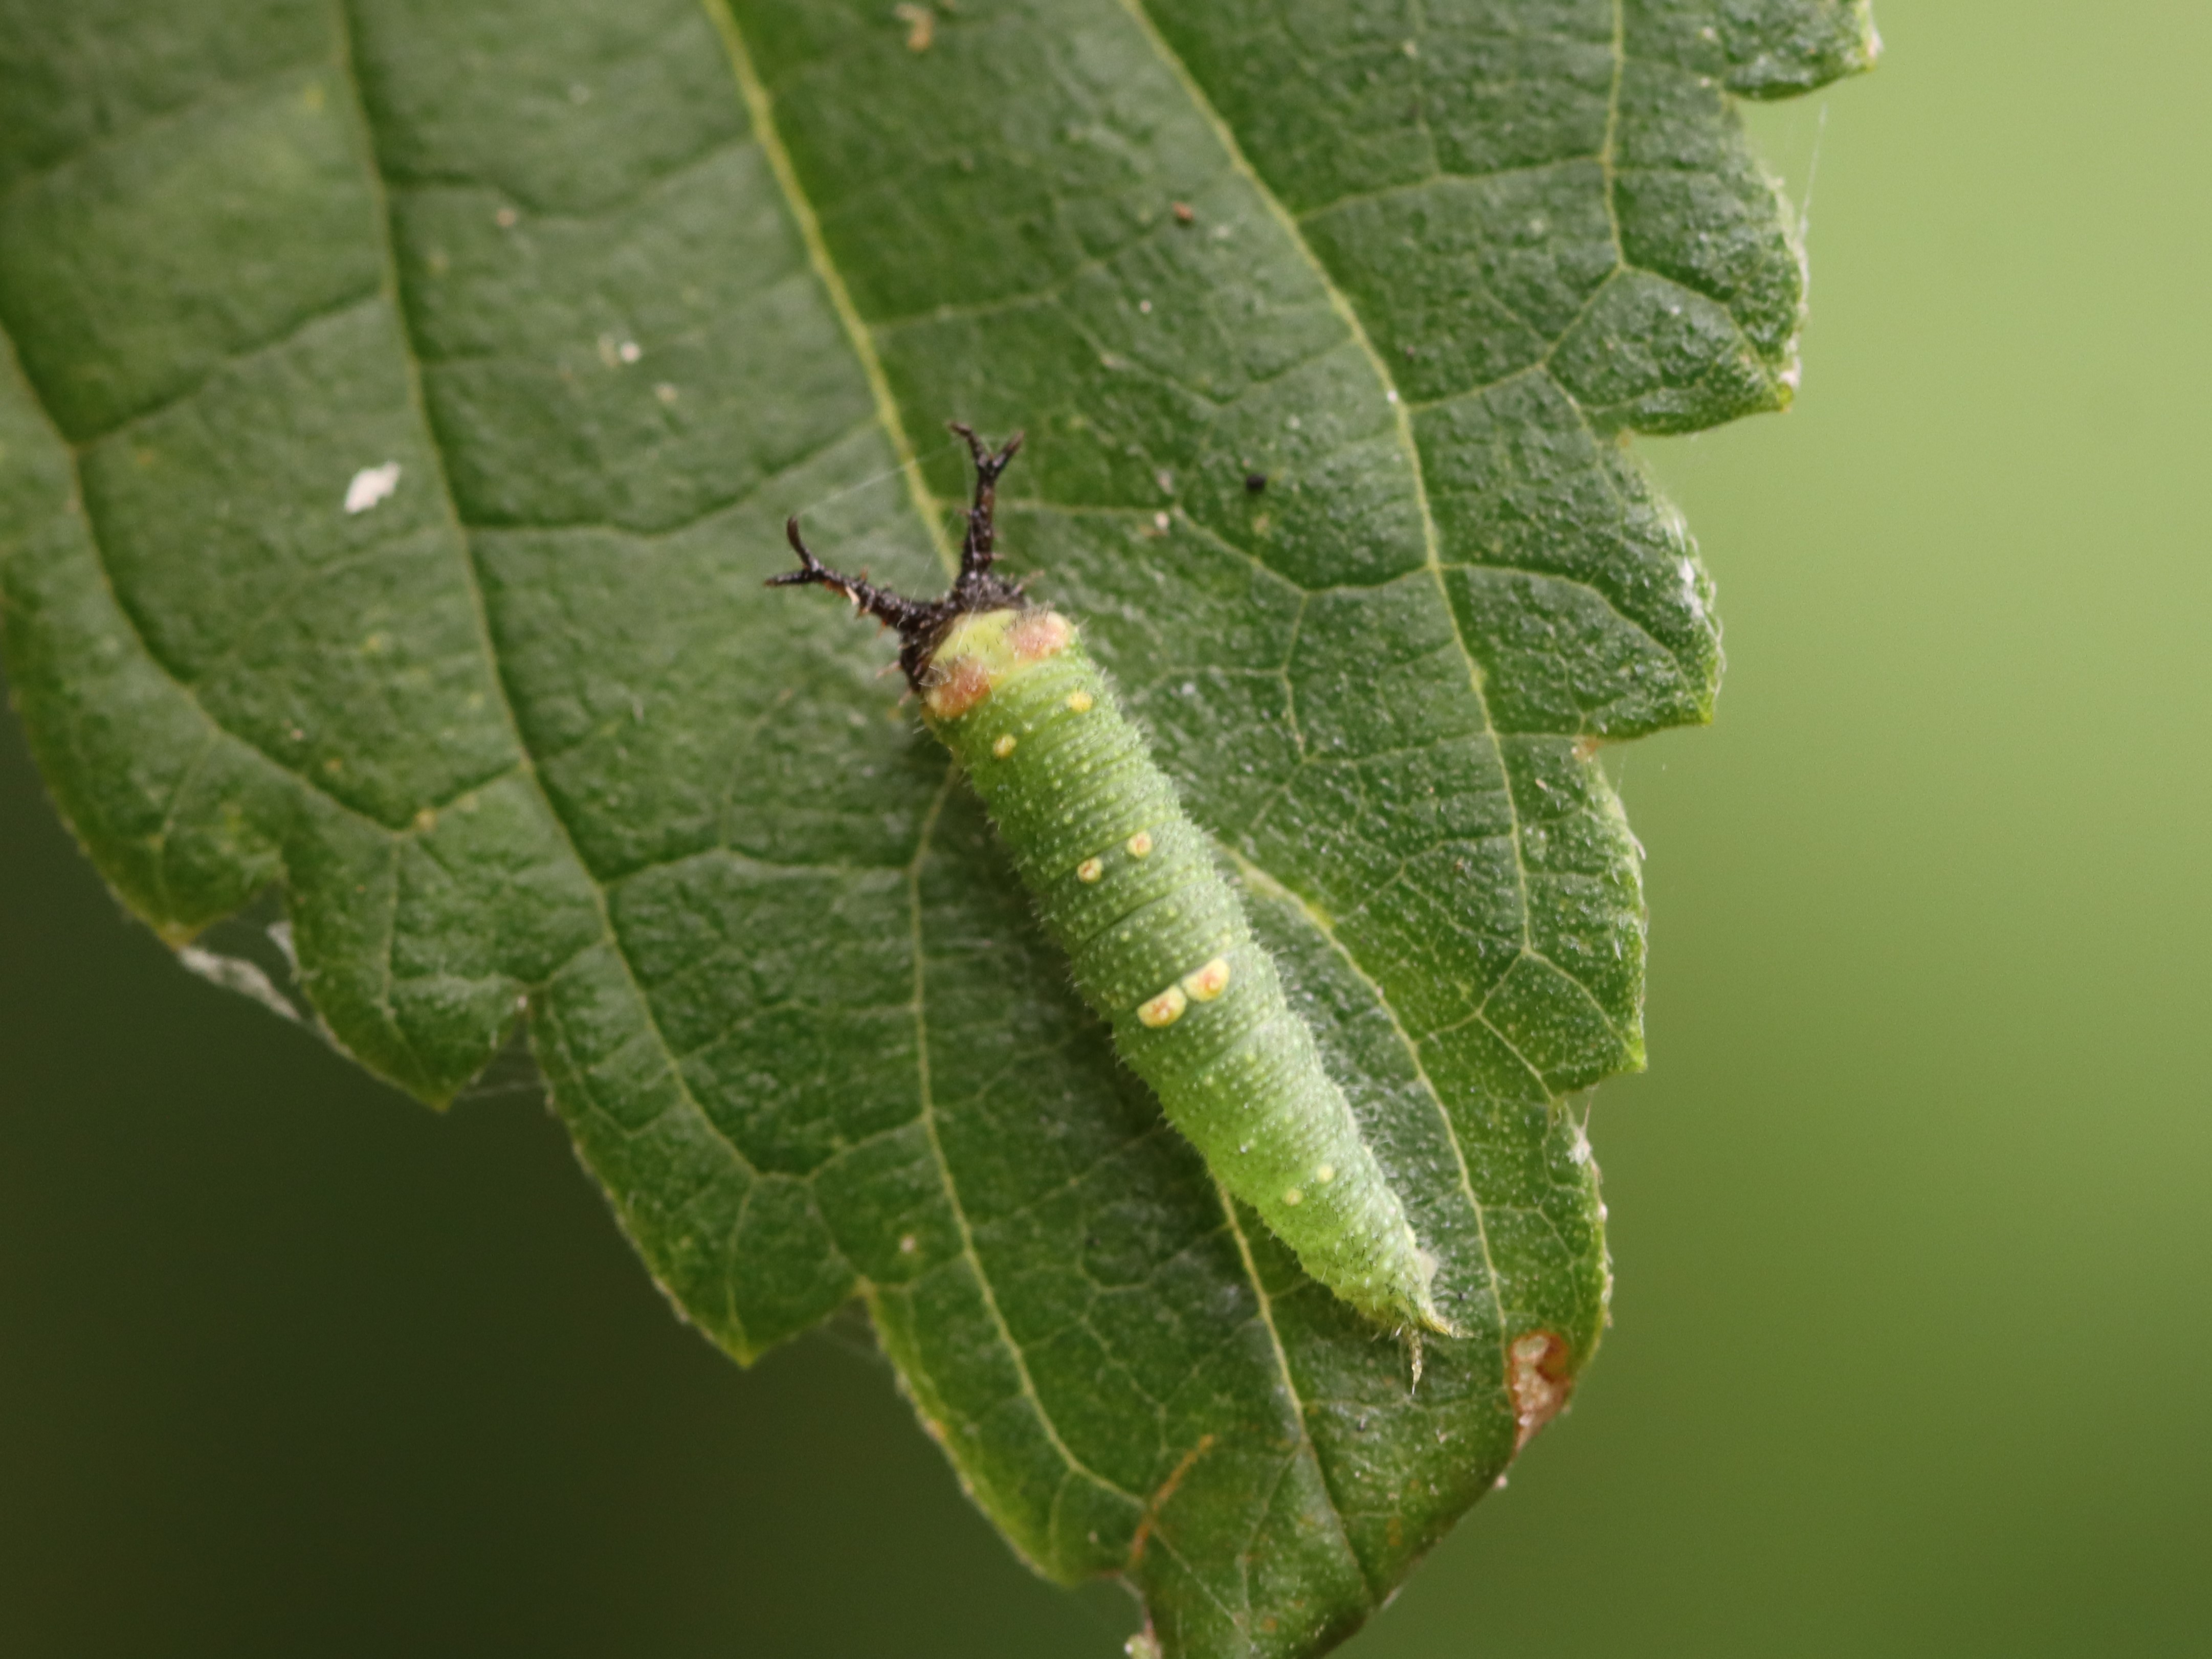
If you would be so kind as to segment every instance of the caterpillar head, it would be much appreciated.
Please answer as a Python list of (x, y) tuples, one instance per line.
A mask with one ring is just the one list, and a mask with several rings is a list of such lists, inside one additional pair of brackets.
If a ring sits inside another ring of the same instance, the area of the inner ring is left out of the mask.
[(769, 586), (818, 585), (831, 588), (901, 634), (900, 663), (913, 689), (927, 696), (941, 690), (949, 707), (930, 703), (933, 714), (949, 720), (987, 697), (1002, 669), (1052, 654), (1073, 639), (1073, 624), (1027, 600), (1019, 586), (995, 574), (995, 483), (1023, 445), (1020, 433), (994, 453), (963, 423), (951, 422), (951, 428), (969, 441), (976, 476), (958, 574), (950, 590), (934, 600), (912, 599), (825, 567), (805, 545), (795, 516), (787, 520), (787, 537), (799, 559), (799, 568), (769, 579)]

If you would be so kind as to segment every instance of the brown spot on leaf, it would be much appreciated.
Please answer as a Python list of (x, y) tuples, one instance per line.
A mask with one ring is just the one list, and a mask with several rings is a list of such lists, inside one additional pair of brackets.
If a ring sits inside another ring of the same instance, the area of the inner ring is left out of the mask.
[(1575, 1382), (1569, 1367), (1572, 1349), (1559, 1334), (1539, 1330), (1515, 1338), (1508, 1350), (1508, 1379), (1517, 1419), (1516, 1455), (1567, 1402)]

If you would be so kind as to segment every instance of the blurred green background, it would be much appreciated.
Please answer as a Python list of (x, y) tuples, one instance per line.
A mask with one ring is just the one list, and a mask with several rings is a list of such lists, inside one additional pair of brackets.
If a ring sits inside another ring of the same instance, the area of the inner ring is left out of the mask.
[[(1643, 447), (1686, 514), (1721, 586), (1731, 664), (1717, 726), (1610, 751), (1650, 857), (1652, 1074), (1604, 1088), (1592, 1124), (1612, 1212), (1618, 1322), (1577, 1399), (1349, 1655), (2154, 1655), (2211, 1651), (2212, 1117), (2208, 1106), (2212, 483), (2203, 387), (2212, 379), (2210, 15), (2197, 4), (1888, 0), (1881, 72), (1753, 119), (1771, 161), (1801, 198), (1817, 150), (1806, 385), (1791, 415)], [(0, 1650), (10, 1655), (1109, 1656), (1133, 1616), (1108, 1586), (1067, 1597), (1029, 1577), (964, 1499), (851, 1322), (739, 1372), (675, 1322), (534, 1100), (488, 1090), (441, 1120), (364, 1079), (304, 1033), (185, 975), (110, 901), (51, 815), (10, 723), (0, 735)]]

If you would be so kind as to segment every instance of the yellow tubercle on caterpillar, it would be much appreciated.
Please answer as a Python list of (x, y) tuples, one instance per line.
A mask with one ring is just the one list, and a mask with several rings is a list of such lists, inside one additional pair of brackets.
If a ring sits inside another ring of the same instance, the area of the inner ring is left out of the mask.
[(994, 757), (1003, 760), (1012, 756), (1017, 747), (1018, 740), (1012, 734), (1005, 734), (995, 740), (992, 747), (992, 752)]
[(1148, 856), (1153, 849), (1153, 841), (1149, 832), (1139, 831), (1127, 839), (1125, 848), (1132, 858), (1140, 860)]
[(1181, 986), (1172, 986), (1139, 1006), (1137, 1013), (1139, 1022), (1148, 1028), (1158, 1029), (1174, 1024), (1187, 1009), (1188, 1000)]
[(1066, 618), (1050, 610), (1001, 609), (963, 616), (953, 623), (931, 655), (923, 700), (927, 714), (940, 721), (954, 720), (983, 702), (1008, 681), (1066, 650), (1076, 640), (1077, 629)]
[(1079, 880), (1085, 884), (1094, 884), (1102, 878), (1104, 868), (1103, 860), (1096, 856), (1085, 860), (1077, 866), (1076, 874)]
[(1225, 957), (1217, 957), (1184, 976), (1179, 983), (1192, 1000), (1203, 1002), (1216, 1000), (1227, 988), (1231, 979), (1231, 968)]
[(1082, 690), (1077, 690), (1070, 694), (1066, 700), (1066, 708), (1079, 714), (1087, 713), (1094, 705), (1094, 700), (1091, 693)]

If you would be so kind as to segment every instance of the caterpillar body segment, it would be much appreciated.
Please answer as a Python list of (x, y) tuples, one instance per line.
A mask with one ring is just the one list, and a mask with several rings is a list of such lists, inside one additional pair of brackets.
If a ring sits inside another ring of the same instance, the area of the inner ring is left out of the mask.
[[(1255, 940), (1238, 896), (1218, 872), (1206, 837), (1190, 819), (1073, 626), (1054, 613), (1008, 610), (965, 617), (950, 630), (932, 661), (941, 684), (989, 686), (982, 697), (951, 699), (962, 712), (942, 719), (925, 691), (928, 724), (965, 768), (998, 826), (1088, 1003), (1111, 1024), (1118, 1048), (1232, 1194), (1253, 1206), (1314, 1276), (1370, 1317), (1394, 1326), (1446, 1329), (1430, 1297), (1435, 1262), (1423, 1251), (1305, 1024), (1289, 1009), (1271, 955)], [(1104, 869), (1088, 882), (1079, 872), (1095, 858)], [(1030, 649), (1008, 648), (1005, 637), (1025, 633)]]
[(920, 605), (826, 570), (790, 529), (802, 568), (776, 580), (831, 586), (902, 631), (902, 662), (921, 698), (926, 721), (973, 780), (1086, 1002), (1110, 1024), (1117, 1048), (1230, 1193), (1255, 1208), (1311, 1275), (1367, 1316), (1395, 1329), (1454, 1334), (1431, 1298), (1436, 1261), (1422, 1247), (1306, 1024), (1288, 1006), (1273, 957), (1254, 935), (1241, 900), (1217, 869), (1210, 841), (1190, 818), (1073, 623), (990, 574), (992, 486), (1019, 441), (993, 455), (972, 438), (979, 477), (960, 580), (944, 600)]

